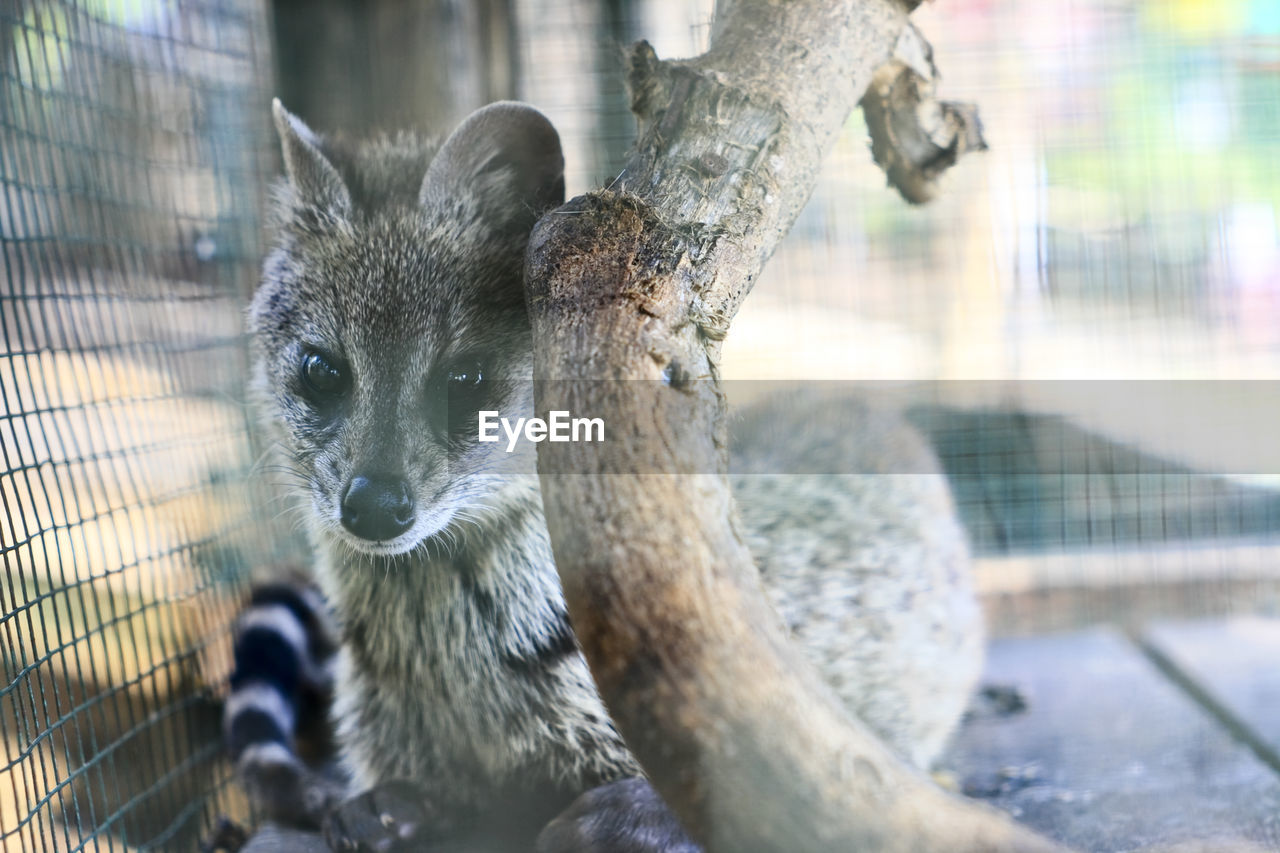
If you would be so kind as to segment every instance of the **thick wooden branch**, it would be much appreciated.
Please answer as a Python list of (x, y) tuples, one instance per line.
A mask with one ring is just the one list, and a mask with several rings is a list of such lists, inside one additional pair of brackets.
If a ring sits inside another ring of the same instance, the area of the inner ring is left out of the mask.
[(755, 567), (735, 523), (724, 469), (723, 401), (715, 380), (719, 343), (757, 274), (807, 199), (841, 124), (889, 56), (906, 23), (906, 8), (888, 0), (829, 2), (737, 0), (715, 29), (710, 52), (691, 61), (660, 62), (643, 43), (632, 53), (630, 73), (641, 134), (635, 155), (614, 187), (578, 198), (542, 220), (530, 241), (527, 294), (534, 328), (538, 413), (559, 409), (605, 420), (611, 440), (604, 444), (566, 443), (538, 445), (546, 517), (574, 626), (607, 704), (632, 749), (689, 830), (712, 851), (1048, 851), (1060, 849), (988, 810), (944, 793), (910, 770), (839, 704), (792, 648), (761, 590)]
[(636, 151), (613, 189), (644, 202), (699, 252), (689, 274), (697, 279), (698, 306), (711, 326), (726, 327), (757, 274), (810, 195), (824, 156), (833, 144), (851, 108), (867, 88), (874, 70), (887, 61), (905, 22), (905, 10), (890, 0), (863, 0), (859, 2), (736, 3), (717, 21), (710, 51), (692, 60), (660, 62), (645, 42), (633, 48), (628, 76), (641, 129)]

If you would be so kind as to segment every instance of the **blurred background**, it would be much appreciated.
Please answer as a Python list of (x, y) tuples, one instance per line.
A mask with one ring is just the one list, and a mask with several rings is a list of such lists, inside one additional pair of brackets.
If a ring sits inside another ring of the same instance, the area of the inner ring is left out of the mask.
[[(620, 73), (623, 46), (647, 37), (662, 57), (693, 55), (707, 46), (712, 3), (618, 0), (0, 0), (0, 846), (0, 850), (190, 850), (220, 815), (245, 816), (219, 751), (218, 712), (229, 664), (229, 623), (249, 579), (303, 559), (293, 527), (261, 471), (244, 398), (243, 306), (257, 279), (264, 193), (280, 167), (267, 116), (273, 93), (318, 130), (355, 132), (414, 125), (443, 132), (473, 108), (500, 97), (530, 100), (549, 114), (565, 141), (570, 196), (611, 182), (635, 134)], [(906, 206), (873, 164), (860, 112), (851, 115), (813, 199), (744, 306), (724, 351), (730, 397), (743, 399), (777, 383), (856, 381), (906, 409), (939, 449), (974, 544), (980, 588), (996, 636), (1159, 618), (1274, 613), (1280, 600), (1280, 385), (1280, 5), (1272, 0), (937, 0), (915, 13), (943, 72), (942, 97), (979, 103), (991, 151), (961, 160), (929, 207)]]

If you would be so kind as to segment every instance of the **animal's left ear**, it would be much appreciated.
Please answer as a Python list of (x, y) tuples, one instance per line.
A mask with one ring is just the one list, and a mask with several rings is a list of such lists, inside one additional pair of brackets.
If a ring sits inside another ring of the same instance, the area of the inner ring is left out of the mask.
[(431, 163), (424, 178), (419, 198), (422, 205), (447, 209), (457, 199), (468, 196), (478, 199), (482, 213), (514, 228), (530, 229), (542, 213), (564, 202), (564, 160), (557, 132), (544, 115), (528, 105), (514, 102), (498, 102), (476, 111), (450, 135)]
[(286, 172), (299, 202), (317, 207), (341, 218), (349, 216), (351, 208), (351, 196), (337, 170), (321, 151), (321, 140), (300, 119), (287, 111), (278, 99), (273, 99), (272, 109), (277, 131), (280, 138)]

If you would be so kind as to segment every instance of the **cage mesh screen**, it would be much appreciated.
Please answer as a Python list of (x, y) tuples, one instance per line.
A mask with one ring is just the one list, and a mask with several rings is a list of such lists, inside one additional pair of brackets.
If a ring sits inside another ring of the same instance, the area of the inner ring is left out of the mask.
[(26, 0), (0, 3), (0, 314), (4, 319), (0, 361), (0, 666), (0, 850), (189, 850), (215, 813), (235, 812), (218, 738), (218, 692), (229, 668), (229, 623), (243, 574), (269, 554), (245, 476), (254, 461), (246, 435), (242, 307), (257, 265), (260, 195), (263, 187), (266, 23), (263, 5), (251, 0), (168, 2)]
[[(1155, 0), (1068, 0), (1031, 4), (997, 0), (951, 0), (922, 5), (912, 17), (931, 43), (942, 75), (940, 97), (978, 103), (991, 150), (964, 160), (946, 177), (939, 198), (923, 208), (904, 205), (872, 163), (861, 111), (852, 114), (807, 208), (755, 286), (725, 343), (723, 370), (731, 400), (755, 395), (761, 381), (855, 383), (905, 406), (941, 454), (973, 543), (995, 626), (1035, 630), (1149, 615), (1276, 611), (1280, 473), (1271, 426), (1280, 413), (1280, 112), (1280, 16), (1269, 0), (1235, 0), (1220, 4)], [(597, 4), (522, 1), (523, 95), (549, 111), (566, 140), (570, 193), (612, 181), (630, 138), (618, 116), (617, 57), (626, 38), (648, 38), (662, 58), (694, 55), (707, 47), (713, 2)], [(1042, 599), (1024, 620), (1000, 609), (1000, 600), (1028, 595)]]
[[(1270, 0), (1048, 0), (938, 0), (914, 13), (944, 74), (941, 95), (979, 103), (992, 150), (962, 161), (927, 208), (905, 206), (872, 164), (860, 113), (852, 115), (810, 203), (735, 321), (722, 364), (732, 400), (759, 393), (761, 380), (855, 382), (902, 403), (939, 450), (978, 557), (978, 574), (995, 633), (1159, 616), (1278, 610), (1280, 476), (1272, 425), (1280, 420), (1280, 71), (1280, 16)], [(260, 197), (276, 159), (266, 130), (270, 56), (267, 4), (249, 0), (0, 0), (0, 636), (0, 850), (188, 850), (217, 814), (244, 815), (218, 745), (218, 702), (229, 667), (229, 624), (246, 577), (294, 554), (288, 528), (258, 491), (246, 426), (242, 310), (257, 271)], [(520, 95), (548, 112), (565, 142), (569, 194), (611, 183), (634, 135), (621, 82), (621, 50), (632, 38), (649, 38), (664, 59), (705, 49), (713, 4), (650, 0), (512, 0)], [(1202, 429), (1174, 430), (1209, 411), (1221, 416)]]

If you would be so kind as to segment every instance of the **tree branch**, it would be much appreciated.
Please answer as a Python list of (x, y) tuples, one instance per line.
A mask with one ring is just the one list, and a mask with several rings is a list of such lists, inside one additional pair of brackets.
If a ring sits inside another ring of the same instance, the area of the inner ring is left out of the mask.
[(629, 745), (691, 833), (713, 851), (1048, 851), (1060, 849), (989, 810), (943, 793), (907, 767), (841, 706), (792, 647), (763, 594), (752, 559), (735, 524), (725, 471), (722, 397), (715, 379), (720, 342), (757, 275), (807, 199), (842, 123), (893, 49), (906, 23), (906, 8), (888, 0), (827, 2), (736, 0), (717, 24), (709, 52), (690, 61), (660, 62), (645, 43), (631, 54), (630, 75), (641, 133), (635, 153), (615, 187), (582, 196), (540, 221), (529, 246), (527, 291), (534, 333), (539, 415), (558, 408), (605, 420), (614, 442), (543, 444), (538, 452), (548, 526), (573, 623), (603, 696)]

